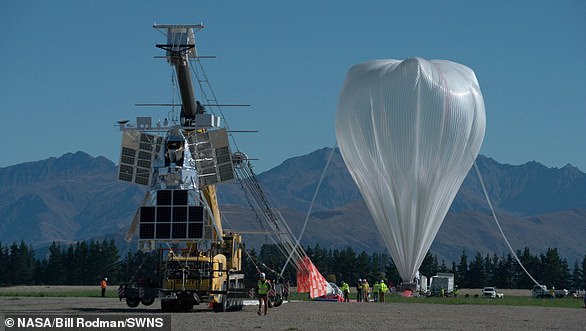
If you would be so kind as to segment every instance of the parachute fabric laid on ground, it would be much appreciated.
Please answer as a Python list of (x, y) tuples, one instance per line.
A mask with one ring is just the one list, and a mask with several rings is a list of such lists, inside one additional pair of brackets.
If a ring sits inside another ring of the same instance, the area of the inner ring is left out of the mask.
[(394, 60), (376, 60), (353, 66), (348, 73), (340, 95), (336, 120), (336, 135), (342, 156), (367, 205), (403, 280), (408, 283), (412, 281), (441, 225), (460, 186), (471, 167), (483, 141), (486, 120), (482, 95), (474, 72), (464, 65), (444, 60), (426, 60), (419, 58), (410, 58), (404, 61)]

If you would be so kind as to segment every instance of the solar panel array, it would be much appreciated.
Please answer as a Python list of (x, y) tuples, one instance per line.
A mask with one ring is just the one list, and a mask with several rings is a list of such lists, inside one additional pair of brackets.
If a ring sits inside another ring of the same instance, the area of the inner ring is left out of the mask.
[(188, 190), (157, 190), (156, 206), (146, 206), (140, 208), (139, 229), (139, 239), (146, 240), (187, 240), (200, 239), (204, 238), (204, 208), (200, 206), (192, 206), (188, 205)]
[(118, 179), (122, 181), (131, 182), (142, 185), (150, 185), (152, 178), (152, 164), (161, 149), (162, 138), (158, 136), (134, 130), (127, 130), (123, 132)]
[(200, 132), (190, 135), (187, 140), (192, 155), (196, 162), (196, 167), (199, 179), (202, 186), (230, 180), (234, 178), (234, 172), (228, 138), (226, 129), (219, 129), (210, 131)]

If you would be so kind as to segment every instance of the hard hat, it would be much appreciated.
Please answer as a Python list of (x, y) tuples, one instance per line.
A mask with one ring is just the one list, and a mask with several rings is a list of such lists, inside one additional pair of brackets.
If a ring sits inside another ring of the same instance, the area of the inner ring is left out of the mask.
[(360, 282), (362, 282), (362, 279), (360, 278), (357, 280)]
[(384, 283), (384, 280), (380, 280), (381, 283)]
[(106, 277), (103, 279), (106, 281), (109, 279)]
[(259, 277), (260, 275), (260, 278), (265, 278), (265, 273), (260, 273)]

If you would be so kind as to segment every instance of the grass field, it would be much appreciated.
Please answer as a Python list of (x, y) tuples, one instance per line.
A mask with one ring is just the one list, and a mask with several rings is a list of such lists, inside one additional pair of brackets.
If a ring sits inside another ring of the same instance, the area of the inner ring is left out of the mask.
[[(461, 296), (457, 297), (403, 297), (397, 294), (390, 294), (385, 297), (386, 303), (409, 303), (455, 305), (488, 305), (511, 306), (531, 306), (546, 307), (569, 308), (583, 308), (583, 303), (582, 298), (577, 298), (569, 297), (552, 299), (542, 298), (534, 298), (528, 295), (506, 295), (502, 298), (487, 298), (470, 296), (470, 297)], [(291, 293), (289, 299), (292, 300), (308, 300), (307, 294), (303, 294)], [(350, 299), (355, 301), (356, 297), (355, 293), (350, 295)]]

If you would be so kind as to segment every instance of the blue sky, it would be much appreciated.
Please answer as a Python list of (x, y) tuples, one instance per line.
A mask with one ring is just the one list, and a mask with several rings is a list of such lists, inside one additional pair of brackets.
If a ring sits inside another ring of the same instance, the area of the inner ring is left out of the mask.
[(415, 56), (431, 59), (446, 59), (467, 65), (475, 71), (484, 96), (487, 116), (487, 129), (481, 153), (502, 163), (519, 164), (534, 160), (551, 167), (562, 167), (569, 162), (586, 172), (586, 1), (181, 1), (10, 1), (0, 2), (0, 27), (3, 31), (0, 64), (0, 138), (4, 150), (0, 154), (0, 167), (47, 158), (81, 150), (96, 156), (101, 155), (117, 162), (121, 134), (113, 127), (116, 121), (143, 115), (164, 118), (167, 110), (156, 108), (137, 108), (134, 103), (171, 102), (173, 93), (170, 83), (172, 68), (155, 56), (163, 54), (153, 44), (163, 41), (152, 23), (203, 23), (207, 27), (198, 34), (198, 50), (201, 55), (215, 55), (215, 59), (202, 60), (220, 103), (246, 103), (253, 107), (223, 109), (232, 130), (260, 130), (260, 133), (237, 134), (238, 147), (254, 159), (257, 172), (268, 170), (289, 158), (335, 144), (334, 121), (338, 96), (347, 71), (354, 64), (381, 58), (403, 59)]

